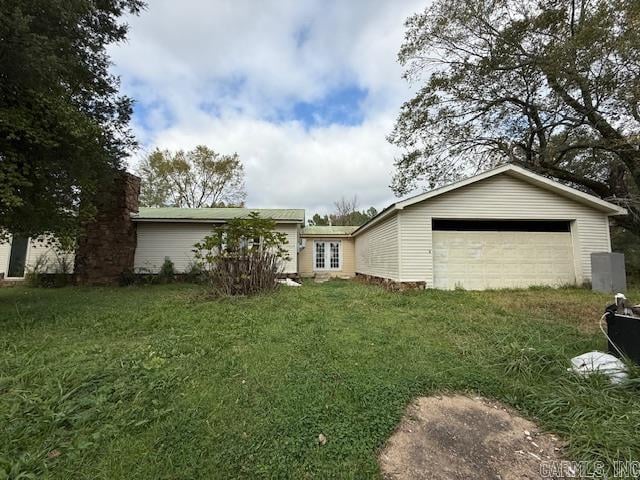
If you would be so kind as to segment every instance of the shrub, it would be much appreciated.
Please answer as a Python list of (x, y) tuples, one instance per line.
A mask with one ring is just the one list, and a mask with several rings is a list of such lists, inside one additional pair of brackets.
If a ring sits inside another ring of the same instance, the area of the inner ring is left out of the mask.
[(192, 260), (187, 266), (184, 273), (184, 281), (191, 283), (202, 283), (206, 280), (206, 276), (204, 271), (202, 267), (198, 261)]
[(119, 278), (118, 282), (120, 286), (130, 286), (136, 283), (136, 275), (132, 268), (131, 270), (129, 267), (129, 269), (125, 269), (119, 276)]
[(275, 231), (275, 220), (261, 218), (257, 212), (251, 212), (248, 218), (230, 220), (227, 224), (214, 227), (214, 232), (195, 245), (194, 255), (214, 293), (224, 295), (248, 295), (275, 289), (277, 285), (277, 279), (282, 273), (285, 261), (289, 259), (285, 246), (288, 242), (285, 234)]
[(161, 283), (170, 283), (174, 281), (175, 275), (174, 264), (169, 257), (165, 257), (164, 261), (162, 265), (158, 274), (158, 281)]
[(63, 287), (69, 284), (71, 276), (73, 269), (73, 263), (70, 256), (62, 252), (56, 252), (55, 266), (55, 271), (53, 277), (53, 287)]
[(32, 287), (38, 287), (42, 286), (43, 278), (49, 266), (49, 262), (45, 253), (42, 253), (36, 257), (32, 264), (28, 265), (25, 270), (25, 278), (26, 284)]
[(27, 265), (25, 269), (25, 278), (27, 285), (34, 287), (62, 287), (71, 283), (73, 272), (73, 244), (68, 241), (64, 241), (47, 237), (42, 237), (35, 240), (42, 246), (47, 249), (35, 257), (34, 261)]

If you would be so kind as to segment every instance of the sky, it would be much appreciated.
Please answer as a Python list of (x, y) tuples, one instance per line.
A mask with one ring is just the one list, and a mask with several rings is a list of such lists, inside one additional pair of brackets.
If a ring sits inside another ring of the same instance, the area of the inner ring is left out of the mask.
[(423, 10), (428, 0), (214, 0), (149, 0), (147, 9), (138, 17), (127, 18), (130, 28), (127, 42), (110, 48), (114, 72), (121, 77), (121, 91), (136, 100), (132, 127), (142, 149), (129, 161), (132, 170), (143, 153), (154, 148), (189, 149), (202, 143), (221, 153), (238, 153), (245, 167), (248, 208), (305, 208), (308, 215), (331, 212), (336, 199), (357, 195), (361, 209), (373, 206), (379, 209), (395, 201), (390, 186), (397, 149), (386, 141), (403, 101), (409, 99), (414, 88), (404, 80), (396, 57), (404, 35), (404, 22), (409, 15)]

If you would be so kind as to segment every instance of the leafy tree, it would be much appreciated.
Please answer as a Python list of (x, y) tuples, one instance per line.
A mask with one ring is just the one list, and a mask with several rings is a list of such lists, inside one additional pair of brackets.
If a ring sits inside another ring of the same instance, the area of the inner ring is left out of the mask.
[(242, 205), (246, 196), (244, 188), (244, 168), (237, 154), (229, 155), (222, 155), (205, 146), (201, 145), (188, 152), (181, 150), (175, 152), (157, 149), (143, 159), (138, 169), (138, 173), (142, 179), (140, 201), (143, 206), (159, 207), (168, 206), (193, 208)]
[(313, 226), (326, 226), (330, 225), (330, 220), (328, 215), (321, 216), (317, 213), (313, 215), (312, 219), (309, 220), (309, 224)]
[(132, 110), (132, 100), (118, 93), (119, 79), (109, 72), (110, 62), (106, 46), (125, 40), (128, 28), (119, 18), (126, 13), (138, 14), (145, 5), (141, 0), (104, 0), (97, 2), (90, 0), (0, 0), (0, 231), (34, 235), (49, 232), (68, 237), (74, 234), (81, 221), (93, 215), (92, 197), (98, 186), (111, 180), (116, 173), (123, 168), (123, 159), (135, 144), (128, 125)]
[(317, 213), (308, 221), (309, 225), (316, 226), (338, 225), (343, 226), (358, 226), (364, 224), (378, 214), (377, 210), (373, 206), (368, 209), (360, 211), (358, 208), (358, 202), (357, 195), (349, 199), (343, 196), (338, 201), (334, 202), (335, 212), (328, 215), (321, 216)]
[(632, 231), (640, 233), (640, 2), (635, 0), (435, 0), (431, 8), (406, 20), (407, 31), (398, 59), (406, 67), (405, 78), (422, 84), (416, 96), (404, 104), (389, 139), (405, 151), (396, 162), (397, 170), (392, 187), (397, 194), (404, 194), (422, 182), (431, 187), (504, 163), (515, 163), (626, 207), (631, 214), (620, 223)]
[(197, 264), (206, 277), (213, 293), (225, 295), (247, 295), (275, 289), (277, 285), (277, 278), (282, 274), (285, 262), (290, 259), (286, 246), (288, 242), (286, 235), (275, 230), (276, 224), (272, 219), (261, 218), (257, 212), (251, 212), (247, 218), (235, 218), (224, 224), (214, 227), (213, 233), (194, 245), (194, 252)]

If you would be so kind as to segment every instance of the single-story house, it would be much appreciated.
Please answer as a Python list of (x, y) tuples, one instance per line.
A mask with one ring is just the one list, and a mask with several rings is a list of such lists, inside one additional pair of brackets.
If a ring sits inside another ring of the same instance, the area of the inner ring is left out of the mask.
[(286, 234), (287, 242), (286, 247), (289, 259), (284, 266), (284, 274), (295, 274), (298, 270), (297, 258), (300, 234), (305, 222), (305, 209), (256, 209), (234, 208), (202, 208), (198, 209), (182, 208), (140, 208), (138, 213), (131, 216), (137, 227), (137, 242), (134, 263), (134, 270), (155, 273), (159, 270), (166, 256), (172, 259), (176, 272), (184, 272), (192, 262), (194, 245), (212, 232), (212, 227), (234, 218), (245, 217), (251, 212), (258, 212), (261, 217), (276, 221), (276, 231)]
[[(357, 275), (389, 282), (412, 283), (429, 288), (453, 289), (460, 286), (467, 289), (514, 288), (541, 285), (554, 286), (580, 284), (591, 279), (591, 253), (611, 251), (609, 216), (627, 214), (623, 208), (513, 165), (506, 165), (481, 174), (392, 204), (364, 225), (357, 227), (305, 226), (305, 213), (303, 209), (177, 208), (141, 208), (130, 216), (136, 228), (135, 254), (132, 267), (141, 272), (157, 272), (166, 256), (173, 260), (177, 272), (184, 272), (193, 260), (193, 245), (210, 232), (213, 225), (257, 211), (263, 216), (274, 219), (278, 230), (287, 235), (290, 260), (284, 266), (284, 273), (291, 275), (352, 277)], [(0, 273), (7, 278), (23, 276), (25, 265), (33, 265), (38, 254), (54, 255), (44, 246), (38, 246), (37, 242), (17, 237), (10, 242), (0, 245)]]

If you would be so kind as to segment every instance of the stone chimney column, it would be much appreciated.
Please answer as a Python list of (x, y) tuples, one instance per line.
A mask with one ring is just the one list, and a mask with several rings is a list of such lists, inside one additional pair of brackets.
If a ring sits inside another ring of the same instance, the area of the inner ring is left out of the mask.
[(96, 201), (97, 212), (94, 219), (83, 226), (83, 231), (78, 239), (75, 263), (75, 275), (77, 283), (88, 285), (98, 285), (117, 284), (122, 273), (128, 270), (133, 270), (136, 245), (136, 227), (130, 215), (139, 211), (140, 177), (124, 172), (115, 176), (111, 185), (106, 185)]

